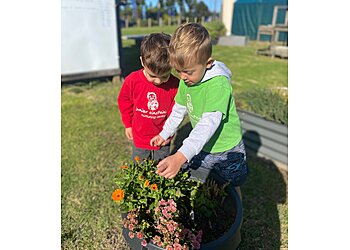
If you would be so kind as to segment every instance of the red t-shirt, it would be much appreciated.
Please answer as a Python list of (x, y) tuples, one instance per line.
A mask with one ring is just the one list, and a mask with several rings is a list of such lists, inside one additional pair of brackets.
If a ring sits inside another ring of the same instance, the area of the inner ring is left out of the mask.
[(134, 145), (139, 148), (149, 149), (152, 150), (159, 149), (159, 147), (150, 146), (150, 141), (152, 138), (160, 133), (166, 120), (169, 116), (175, 103), (174, 99), (177, 92), (179, 81), (177, 78), (171, 75), (167, 82), (157, 86), (147, 80), (143, 72), (143, 68), (130, 74), (126, 77), (118, 97), (118, 104), (123, 124), (127, 128), (132, 127)]

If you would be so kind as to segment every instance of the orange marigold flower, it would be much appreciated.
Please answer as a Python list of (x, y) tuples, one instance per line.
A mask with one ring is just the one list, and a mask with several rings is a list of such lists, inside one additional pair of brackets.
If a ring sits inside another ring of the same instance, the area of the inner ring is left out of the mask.
[(129, 167), (127, 165), (124, 165), (119, 168), (126, 169)]
[(140, 180), (144, 179), (145, 178), (141, 175), (137, 178)]
[(145, 180), (144, 185), (145, 187), (149, 186), (149, 182), (150, 184), (149, 180)]
[(140, 161), (140, 157), (139, 156), (135, 156), (134, 158), (138, 163)]
[(124, 197), (124, 191), (120, 189), (116, 189), (112, 194), (112, 199), (115, 201), (121, 201)]
[(151, 190), (155, 191), (156, 190), (158, 189), (157, 184), (152, 184), (151, 186)]

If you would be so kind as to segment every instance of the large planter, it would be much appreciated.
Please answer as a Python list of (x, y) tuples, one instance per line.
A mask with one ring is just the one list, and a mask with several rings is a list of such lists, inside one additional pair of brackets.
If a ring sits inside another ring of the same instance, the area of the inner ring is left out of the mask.
[[(227, 192), (229, 196), (233, 202), (232, 203), (235, 207), (236, 214), (235, 221), (227, 232), (217, 239), (202, 245), (200, 249), (205, 250), (236, 250), (241, 240), (240, 232), (240, 228), (242, 221), (243, 216), (242, 205), (240, 198), (234, 187), (230, 185), (228, 188)], [(122, 233), (127, 242), (132, 250), (147, 250), (145, 249), (154, 250), (165, 250), (149, 242), (145, 248), (141, 244), (141, 240), (136, 237), (132, 239), (128, 236), (129, 230), (124, 227)], [(191, 173), (193, 177), (202, 181), (206, 180), (208, 178), (212, 178), (219, 184), (223, 184), (224, 180), (216, 174), (211, 172), (210, 174), (198, 170)], [(122, 218), (126, 218), (126, 214), (122, 214)]]

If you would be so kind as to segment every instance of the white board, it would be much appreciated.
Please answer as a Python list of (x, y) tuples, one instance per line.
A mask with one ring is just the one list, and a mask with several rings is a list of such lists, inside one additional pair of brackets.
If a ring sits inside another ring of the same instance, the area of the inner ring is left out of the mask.
[(116, 9), (114, 0), (61, 0), (61, 76), (68, 75), (102, 71), (116, 71), (120, 70), (120, 64), (117, 33)]

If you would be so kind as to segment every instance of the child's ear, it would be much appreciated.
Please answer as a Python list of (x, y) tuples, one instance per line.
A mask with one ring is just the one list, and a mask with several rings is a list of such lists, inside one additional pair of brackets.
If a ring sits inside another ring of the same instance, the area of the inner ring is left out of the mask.
[(143, 60), (142, 62), (142, 57), (141, 56), (139, 57), (142, 67), (144, 67)]
[(207, 61), (206, 66), (207, 69), (210, 69), (213, 65), (214, 59), (210, 57)]

